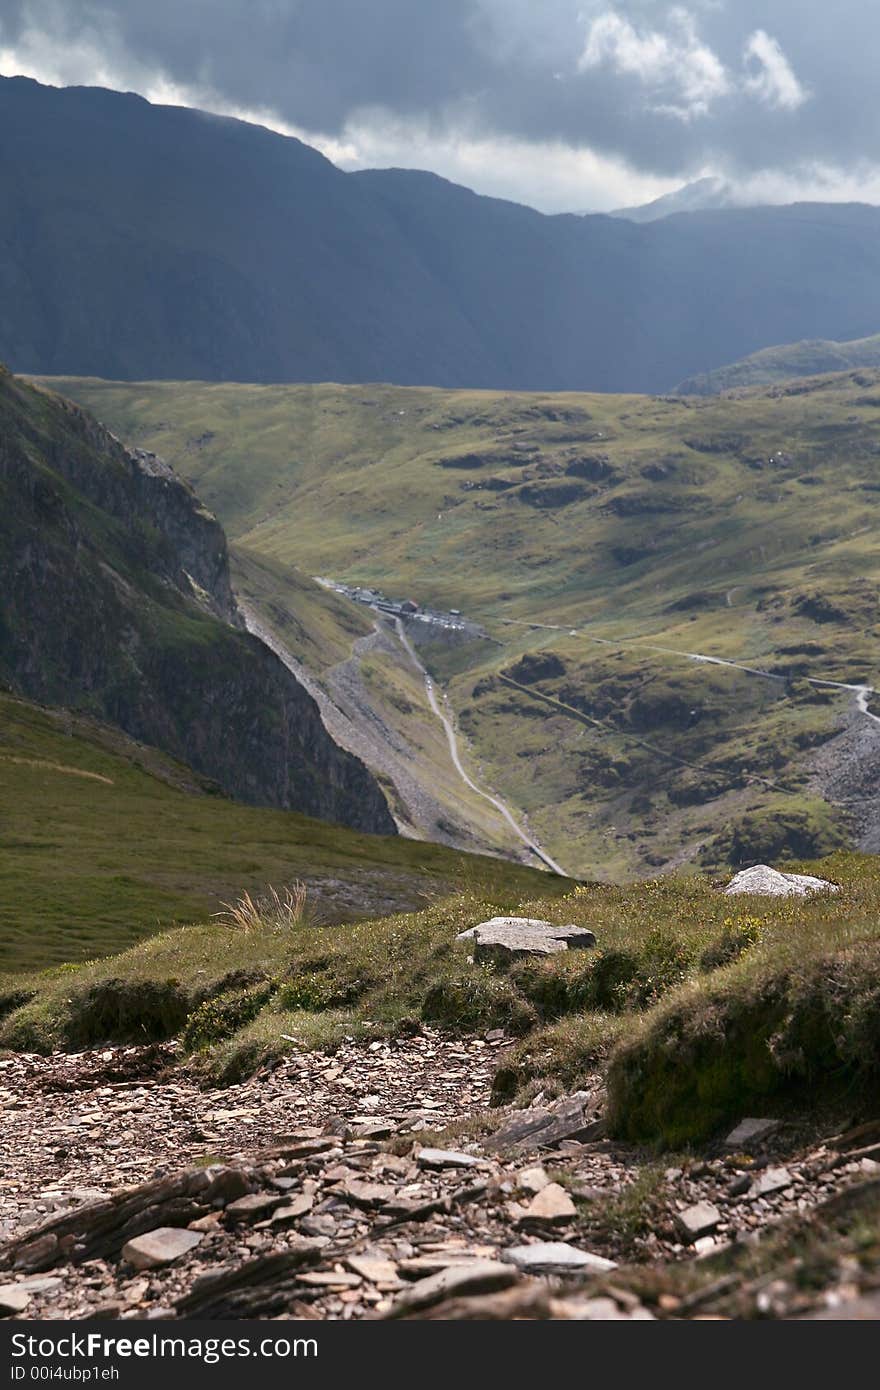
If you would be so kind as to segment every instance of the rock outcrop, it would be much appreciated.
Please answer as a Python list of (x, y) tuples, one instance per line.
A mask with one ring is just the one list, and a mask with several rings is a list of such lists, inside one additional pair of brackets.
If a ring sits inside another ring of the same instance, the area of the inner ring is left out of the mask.
[(567, 950), (592, 948), (596, 943), (595, 935), (589, 930), (572, 925), (559, 925), (541, 920), (506, 916), (498, 916), (459, 934), (456, 939), (474, 941), (474, 959), (506, 963), (523, 956), (547, 956)]
[(83, 710), (178, 758), (240, 800), (298, 811), (364, 831), (394, 834), (394, 824), (379, 785), (359, 760), (332, 742), (313, 700), (273, 652), (243, 629), (231, 588), (226, 539), (221, 526), (174, 471), (152, 454), (132, 453), (82, 409), (6, 374), (0, 376), (0, 527), (0, 681), (16, 693), (41, 703)]
[(835, 893), (840, 890), (836, 884), (811, 876), (779, 872), (767, 865), (754, 865), (737, 873), (724, 890), (726, 895), (753, 894), (769, 896), (807, 896), (813, 893)]

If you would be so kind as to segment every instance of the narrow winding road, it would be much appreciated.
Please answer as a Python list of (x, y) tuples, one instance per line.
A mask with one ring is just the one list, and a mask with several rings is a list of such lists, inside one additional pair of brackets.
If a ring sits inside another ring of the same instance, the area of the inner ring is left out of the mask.
[(423, 678), (429, 706), (444, 727), (451, 757), (457, 773), (466, 785), (476, 794), (493, 805), (501, 814), (517, 836), (535, 856), (554, 872), (564, 877), (569, 876), (527, 833), (516, 820), (507, 805), (499, 798), (487, 792), (475, 783), (465, 770), (461, 760), (456, 732), (452, 722), (438, 701), (434, 683), (407, 636), (401, 619), (395, 618), (395, 627), (399, 640)]
[[(497, 809), (514, 833), (537, 859), (552, 871), (564, 877), (569, 876), (527, 833), (515, 819), (509, 807), (499, 798), (485, 791), (472, 780), (463, 767), (454, 725), (438, 701), (433, 680), (418, 657), (399, 617), (394, 623), (395, 634), (423, 679), (429, 706), (444, 728), (452, 761), (458, 775), (468, 788)], [(267, 629), (251, 606), (239, 597), (238, 605), (248, 631), (271, 649), (318, 703), (326, 727), (336, 741), (370, 763), (370, 750), (351, 733), (357, 734), (356, 725), (343, 726), (339, 713), (320, 686), (277, 638)]]
[[(785, 684), (788, 677), (752, 666), (700, 653), (688, 652), (652, 644), (636, 639), (608, 639), (590, 635), (583, 629), (570, 628), (566, 625), (529, 622), (523, 620), (503, 619), (506, 624), (522, 626), (535, 630), (565, 631), (571, 636), (582, 636), (588, 641), (618, 649), (632, 648), (676, 656), (695, 662), (734, 669), (761, 678)], [(875, 687), (870, 685), (846, 683), (829, 679), (806, 676), (807, 683), (819, 687), (830, 688), (853, 692), (856, 697), (856, 706), (859, 712), (875, 723), (880, 725), (880, 716), (873, 714), (868, 707), (870, 697), (876, 693)]]

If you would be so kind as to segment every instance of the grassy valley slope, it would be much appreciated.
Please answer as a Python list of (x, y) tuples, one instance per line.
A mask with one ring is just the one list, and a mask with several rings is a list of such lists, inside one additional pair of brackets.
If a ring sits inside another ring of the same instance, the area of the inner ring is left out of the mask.
[(44, 966), (107, 955), (173, 924), (205, 920), (246, 890), (258, 897), (271, 884), (280, 887), (298, 878), (308, 883), (311, 904), (321, 921), (334, 922), (412, 908), (464, 886), (505, 903), (534, 892), (556, 892), (556, 882), (540, 872), (393, 836), (364, 835), (290, 812), (237, 804), (179, 762), (87, 716), (40, 706), (0, 693), (0, 971)]
[[(880, 467), (880, 375), (863, 371), (748, 392), (736, 400), (444, 391), (376, 386), (271, 387), (66, 380), (63, 385), (127, 439), (158, 450), (195, 483), (238, 543), (268, 560), (464, 612), (482, 624), (489, 639), (460, 650), (421, 648), (448, 688), (462, 729), (490, 781), (524, 811), (540, 840), (572, 873), (635, 876), (685, 862), (713, 868), (764, 857), (815, 854), (877, 834), (877, 739), (853, 692), (809, 683), (811, 678), (873, 686), (876, 672), (879, 559), (874, 539)], [(695, 660), (700, 655), (737, 663), (750, 671)]]

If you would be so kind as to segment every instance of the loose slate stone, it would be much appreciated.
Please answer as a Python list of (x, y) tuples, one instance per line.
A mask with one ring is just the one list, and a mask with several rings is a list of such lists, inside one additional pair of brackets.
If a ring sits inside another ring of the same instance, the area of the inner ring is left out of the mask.
[(370, 1283), (379, 1284), (400, 1284), (397, 1267), (393, 1261), (379, 1257), (363, 1256), (349, 1256), (346, 1262), (350, 1270)]
[(543, 956), (555, 954), (568, 949), (582, 949), (594, 947), (597, 940), (591, 931), (572, 925), (559, 925), (536, 919), (512, 917), (496, 917), (459, 934), (457, 940), (474, 940), (474, 961), (487, 960), (505, 962), (520, 957), (534, 955)]
[(533, 1197), (526, 1208), (521, 1219), (525, 1222), (538, 1222), (544, 1224), (565, 1224), (576, 1215), (576, 1207), (570, 1196), (560, 1184), (550, 1182)]
[(276, 1209), (271, 1218), (272, 1225), (280, 1225), (299, 1218), (307, 1214), (312, 1208), (314, 1204), (313, 1195), (301, 1193), (294, 1197), (292, 1201)]
[(204, 1170), (211, 1181), (204, 1194), (205, 1200), (212, 1203), (229, 1203), (250, 1193), (250, 1182), (247, 1174), (240, 1169), (228, 1167), (212, 1167)]
[(604, 1122), (591, 1117), (587, 1108), (595, 1105), (595, 1098), (588, 1092), (578, 1092), (545, 1109), (535, 1108), (519, 1112), (486, 1141), (484, 1146), (488, 1149), (502, 1152), (527, 1151), (543, 1147), (551, 1147), (568, 1139), (585, 1142), (597, 1137), (604, 1129)]
[(789, 1171), (783, 1167), (778, 1168), (769, 1168), (762, 1172), (751, 1185), (748, 1195), (751, 1199), (769, 1195), (791, 1186), (793, 1180)]
[(251, 1194), (237, 1199), (229, 1203), (225, 1209), (226, 1218), (234, 1222), (238, 1222), (256, 1219), (267, 1214), (282, 1203), (286, 1199), (277, 1193), (272, 1195), (264, 1194)]
[(429, 1148), (423, 1148), (416, 1154), (416, 1161), (420, 1167), (432, 1169), (441, 1169), (468, 1168), (482, 1166), (481, 1160), (474, 1156), (463, 1152)]
[(373, 1121), (356, 1123), (353, 1130), (354, 1138), (371, 1139), (379, 1141), (389, 1138), (395, 1131), (395, 1125), (389, 1121)]
[(583, 1250), (564, 1242), (538, 1242), (508, 1248), (501, 1255), (502, 1260), (512, 1264), (524, 1272), (537, 1274), (544, 1273), (583, 1271), (602, 1273), (616, 1268), (615, 1262)]
[(539, 1166), (534, 1166), (523, 1170), (516, 1175), (516, 1186), (519, 1191), (528, 1193), (532, 1195), (536, 1195), (549, 1185), (551, 1181), (543, 1167)]
[(472, 1265), (479, 1259), (491, 1258), (485, 1254), (476, 1254), (469, 1250), (458, 1247), (453, 1250), (439, 1251), (401, 1259), (398, 1264), (399, 1274), (409, 1280), (421, 1280), (454, 1266)]
[(780, 1121), (774, 1119), (764, 1118), (744, 1118), (725, 1139), (724, 1144), (727, 1149), (736, 1150), (744, 1149), (750, 1144), (758, 1144), (779, 1128)]
[(711, 1233), (722, 1219), (719, 1210), (711, 1203), (702, 1201), (678, 1213), (676, 1220), (681, 1230), (686, 1239), (692, 1243), (696, 1241), (701, 1237)]
[(339, 1142), (336, 1137), (315, 1137), (291, 1136), (277, 1141), (268, 1151), (268, 1155), (288, 1159), (313, 1157), (328, 1152), (337, 1147)]
[(31, 1293), (19, 1284), (5, 1284), (0, 1287), (0, 1317), (11, 1316), (21, 1313), (25, 1310), (31, 1299)]
[(15, 1252), (13, 1260), (14, 1268), (28, 1272), (41, 1272), (50, 1268), (56, 1263), (59, 1255), (59, 1240), (55, 1232), (46, 1232), (19, 1247)]
[(332, 1271), (328, 1272), (321, 1271), (300, 1274), (297, 1282), (318, 1288), (325, 1287), (331, 1289), (354, 1288), (359, 1287), (363, 1281), (361, 1275), (351, 1272)]
[(653, 1315), (645, 1306), (639, 1305), (629, 1310), (621, 1309), (613, 1299), (606, 1297), (597, 1297), (592, 1299), (576, 1300), (567, 1300), (556, 1305), (554, 1310), (557, 1317), (574, 1320), (597, 1321), (614, 1320), (655, 1320)]
[(123, 1246), (122, 1257), (136, 1269), (141, 1270), (157, 1268), (173, 1262), (195, 1248), (203, 1239), (202, 1234), (182, 1228), (161, 1227), (130, 1240)]
[(351, 1179), (342, 1185), (339, 1195), (355, 1206), (367, 1209), (382, 1206), (393, 1201), (397, 1193), (393, 1186), (359, 1179)]
[(518, 1273), (509, 1263), (486, 1260), (472, 1260), (465, 1264), (453, 1265), (406, 1288), (396, 1299), (388, 1316), (399, 1317), (424, 1309), (452, 1296), (492, 1292), (508, 1287), (517, 1281)]
[(26, 1290), (29, 1294), (39, 1294), (53, 1292), (63, 1286), (64, 1280), (59, 1276), (34, 1276), (21, 1281), (16, 1287)]

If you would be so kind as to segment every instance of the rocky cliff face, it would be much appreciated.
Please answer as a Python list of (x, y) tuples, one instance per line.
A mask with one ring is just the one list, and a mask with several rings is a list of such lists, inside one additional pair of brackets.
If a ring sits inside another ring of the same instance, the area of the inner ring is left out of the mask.
[(378, 785), (359, 759), (340, 749), (327, 734), (315, 703), (273, 653), (243, 629), (231, 590), (225, 534), (188, 486), (154, 455), (130, 452), (90, 416), (63, 399), (26, 385), (3, 371), (0, 380), (0, 679), (12, 690), (42, 702), (84, 709), (181, 759), (239, 800), (291, 809), (366, 831), (394, 834), (394, 823)]

